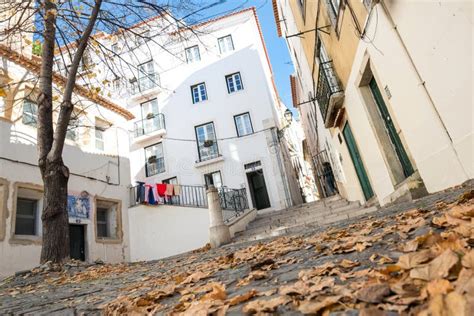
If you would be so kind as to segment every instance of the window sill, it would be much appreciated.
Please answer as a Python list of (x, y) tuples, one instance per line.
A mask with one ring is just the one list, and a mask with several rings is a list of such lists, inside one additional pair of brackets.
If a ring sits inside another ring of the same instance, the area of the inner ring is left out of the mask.
[(195, 168), (201, 168), (201, 167), (216, 163), (220, 162), (224, 160), (224, 157), (221, 155), (218, 156), (214, 158), (202, 161), (196, 161), (195, 166)]
[(13, 235), (10, 240), (11, 245), (12, 244), (25, 245), (41, 245), (42, 243), (42, 237), (37, 235)]
[(96, 235), (96, 243), (109, 244), (120, 244), (122, 243), (122, 239), (120, 238), (102, 237), (97, 237)]

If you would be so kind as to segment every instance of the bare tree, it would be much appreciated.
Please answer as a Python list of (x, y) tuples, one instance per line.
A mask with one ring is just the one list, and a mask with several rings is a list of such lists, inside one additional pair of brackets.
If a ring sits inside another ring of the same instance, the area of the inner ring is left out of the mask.
[[(34, 34), (33, 52), (41, 56), (37, 98), (38, 108), (37, 137), (38, 164), (41, 171), (44, 188), (42, 220), (43, 230), (41, 262), (51, 261), (60, 264), (69, 258), (69, 232), (67, 206), (67, 198), (69, 171), (62, 158), (66, 135), (74, 108), (73, 96), (77, 88), (78, 71), (87, 50), (93, 50), (116, 77), (121, 77), (120, 68), (115, 64), (109, 64), (108, 60), (111, 54), (120, 59), (120, 56), (97, 39), (100, 33), (117, 34), (123, 37), (132, 36), (152, 40), (147, 34), (138, 33), (136, 25), (141, 25), (141, 29), (153, 28), (153, 16), (161, 16), (167, 25), (162, 25), (158, 32), (168, 33), (188, 29), (185, 33), (197, 36), (197, 31), (187, 25), (192, 16), (219, 3), (220, 1), (203, 6), (192, 1), (178, 0), (169, 1), (151, 0), (88, 0), (84, 1), (68, 0), (12, 0), (0, 2), (0, 43), (16, 50), (20, 47), (24, 37), (30, 37)], [(60, 93), (60, 106), (57, 120), (53, 121), (53, 92), (57, 88), (54, 84), (55, 72), (55, 62), (59, 58), (66, 68)], [(137, 67), (128, 61), (121, 59), (121, 67)], [(163, 50), (167, 50), (166, 45), (158, 44)], [(66, 59), (71, 62), (66, 66)]]

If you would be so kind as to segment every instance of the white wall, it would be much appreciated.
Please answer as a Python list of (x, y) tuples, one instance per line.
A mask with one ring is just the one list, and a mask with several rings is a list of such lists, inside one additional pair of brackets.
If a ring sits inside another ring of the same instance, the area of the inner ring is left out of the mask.
[[(77, 194), (83, 191), (87, 191), (91, 198), (91, 211), (89, 219), (81, 219), (81, 224), (86, 225), (85, 233), (86, 245), (86, 261), (92, 261), (99, 259), (108, 262), (120, 262), (129, 259), (128, 234), (128, 219), (127, 214), (129, 203), (129, 191), (128, 187), (130, 180), (128, 159), (120, 157), (120, 184), (118, 174), (117, 157), (98, 154), (87, 153), (76, 147), (66, 145), (64, 149), (64, 162), (70, 169), (71, 174), (68, 184), (68, 193)], [(41, 243), (19, 243), (14, 240), (12, 223), (14, 188), (16, 183), (30, 185), (43, 186), (39, 168), (24, 163), (37, 165), (37, 149), (34, 142), (30, 143), (25, 139), (34, 140), (35, 129), (21, 124), (12, 125), (11, 123), (0, 120), (0, 177), (8, 182), (8, 197), (6, 205), (6, 216), (0, 219), (0, 225), (5, 225), (5, 237), (0, 243), (0, 275), (6, 275), (17, 271), (31, 268), (39, 264), (41, 248)], [(94, 222), (95, 210), (94, 199), (98, 196), (122, 201), (122, 241), (117, 243), (104, 243), (96, 242)], [(74, 175), (78, 174), (104, 181), (108, 180), (115, 185)], [(24, 162), (11, 162), (3, 158)], [(69, 222), (73, 224), (77, 221), (71, 218)]]
[[(278, 106), (272, 84), (271, 75), (253, 12), (250, 10), (212, 23), (201, 29), (199, 39), (192, 37), (187, 41), (169, 47), (175, 57), (158, 48), (152, 50), (151, 56), (145, 52), (137, 59), (148, 60), (152, 57), (155, 62), (155, 69), (161, 76), (161, 88), (138, 101), (137, 97), (128, 98), (128, 107), (136, 116), (137, 120), (141, 119), (140, 102), (157, 97), (161, 113), (165, 115), (166, 127), (165, 138), (155, 137), (138, 144), (132, 144), (130, 151), (132, 180), (144, 180), (152, 183), (176, 176), (180, 184), (191, 185), (204, 185), (204, 174), (219, 170), (222, 176), (223, 184), (231, 188), (248, 187), (243, 164), (261, 160), (271, 204), (276, 210), (287, 206), (284, 182), (276, 154), (273, 150), (273, 142), (268, 132), (259, 132), (249, 136), (237, 138), (234, 115), (249, 112), (254, 132), (261, 131), (270, 126), (279, 125), (276, 110)], [(213, 121), (217, 138), (233, 138), (218, 141), (219, 152), (223, 157), (223, 161), (214, 162), (202, 167), (197, 167), (198, 153), (194, 126)], [(165, 164), (165, 172), (149, 178), (145, 176), (145, 147), (159, 142), (163, 141)], [(227, 91), (225, 76), (240, 71), (244, 89), (230, 95)], [(208, 100), (193, 105), (190, 86), (205, 81), (208, 96)], [(201, 61), (191, 64), (183, 63), (185, 47), (196, 45), (200, 47)], [(218, 52), (217, 39), (228, 34), (232, 35), (235, 50), (223, 55)], [(135, 50), (134, 54), (140, 55), (140, 51)], [(180, 141), (175, 139), (183, 139), (189, 141)]]
[(209, 210), (202, 208), (194, 208), (164, 205), (156, 206), (149, 206), (141, 205), (129, 209), (128, 216), (130, 224), (130, 257), (131, 261), (153, 260), (168, 257), (202, 247), (209, 242)]

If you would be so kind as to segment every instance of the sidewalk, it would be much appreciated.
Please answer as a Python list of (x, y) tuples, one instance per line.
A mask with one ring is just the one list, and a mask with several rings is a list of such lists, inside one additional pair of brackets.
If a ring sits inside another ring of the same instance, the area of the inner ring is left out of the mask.
[(358, 315), (355, 310), (363, 311), (360, 315), (380, 315), (377, 309), (396, 314), (407, 311), (418, 312), (425, 310), (448, 315), (474, 315), (474, 253), (471, 247), (474, 240), (472, 221), (474, 214), (474, 200), (472, 186), (466, 185), (428, 196), (414, 202), (397, 204), (380, 210), (375, 213), (329, 227), (286, 236), (239, 244), (233, 244), (217, 249), (204, 249), (157, 261), (112, 265), (69, 265), (65, 271), (56, 272), (37, 269), (29, 273), (9, 278), (0, 283), (0, 314), (91, 314), (150, 313), (154, 314), (183, 313), (189, 315), (204, 315), (211, 313), (237, 315), (245, 313), (287, 313), (298, 314), (330, 312), (330, 315)]

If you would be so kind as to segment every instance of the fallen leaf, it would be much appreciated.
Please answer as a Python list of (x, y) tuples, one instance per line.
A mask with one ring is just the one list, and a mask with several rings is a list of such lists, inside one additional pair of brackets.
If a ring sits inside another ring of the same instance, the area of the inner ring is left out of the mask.
[(442, 279), (437, 279), (429, 282), (426, 286), (426, 290), (428, 294), (432, 297), (442, 294), (444, 295), (453, 290), (453, 288), (451, 284), (448, 280)]
[(269, 312), (273, 312), (280, 306), (286, 305), (290, 300), (290, 298), (284, 296), (280, 296), (272, 299), (266, 300), (261, 300), (263, 299), (253, 301), (246, 304), (241, 310), (245, 313), (256, 313)]
[(417, 250), (419, 245), (419, 241), (416, 239), (414, 239), (407, 242), (402, 243), (400, 247), (400, 250), (403, 252), (410, 252), (415, 251)]
[(212, 291), (204, 295), (201, 299), (202, 300), (218, 300), (222, 301), (226, 299), (227, 297), (226, 291), (225, 290), (225, 286), (219, 283), (213, 283), (212, 286)]
[(415, 268), (410, 271), (410, 277), (414, 279), (420, 279), (428, 281), (436, 279), (443, 278), (447, 277), (451, 268), (458, 262), (459, 258), (452, 250), (448, 249), (429, 263), (425, 265), (421, 266)]
[(467, 268), (474, 269), (474, 250), (471, 249), (468, 253), (463, 256), (462, 261), (462, 265)]
[(184, 284), (195, 283), (201, 280), (202, 279), (207, 278), (209, 275), (209, 273), (206, 273), (199, 271), (188, 276), (181, 284)]
[(423, 263), (427, 262), (431, 257), (431, 251), (429, 250), (423, 250), (418, 252), (410, 253), (406, 254), (399, 257), (399, 261), (397, 263), (398, 266), (406, 270), (411, 269), (418, 266)]
[(290, 285), (285, 285), (280, 287), (278, 292), (282, 295), (300, 295), (304, 296), (308, 294), (309, 292), (309, 288), (308, 286), (305, 282), (299, 281), (296, 282)]
[(257, 291), (254, 289), (251, 290), (243, 294), (232, 297), (228, 302), (230, 306), (238, 305), (239, 304), (249, 300), (257, 295)]
[(360, 263), (359, 262), (355, 262), (347, 259), (343, 259), (338, 265), (344, 268), (352, 268), (360, 265)]
[(388, 284), (384, 283), (380, 284), (376, 284), (363, 287), (363, 288), (356, 293), (355, 297), (361, 301), (371, 303), (381, 303), (383, 299), (384, 298), (390, 294), (390, 288)]
[(338, 296), (333, 296), (325, 297), (324, 299), (316, 301), (303, 301), (299, 304), (298, 309), (301, 313), (306, 314), (316, 314), (320, 312), (320, 311), (337, 303), (341, 298), (341, 296), (337, 295)]
[(466, 302), (465, 298), (461, 295), (455, 292), (451, 292), (450, 294), (444, 295), (439, 294), (431, 299), (429, 303), (428, 308), (431, 316), (466, 316), (465, 309), (466, 311)]

